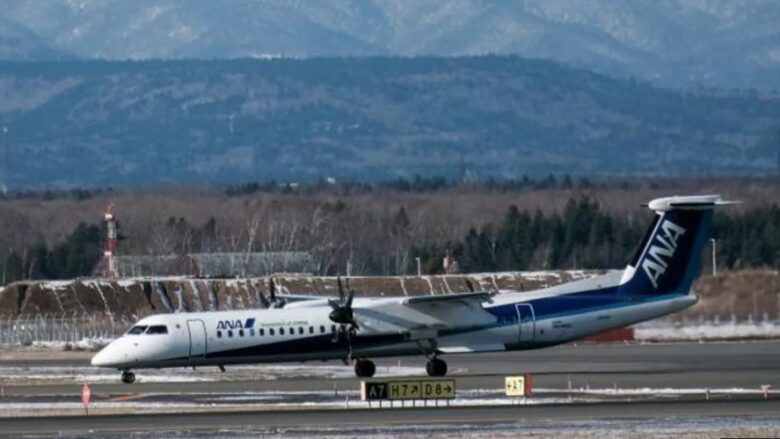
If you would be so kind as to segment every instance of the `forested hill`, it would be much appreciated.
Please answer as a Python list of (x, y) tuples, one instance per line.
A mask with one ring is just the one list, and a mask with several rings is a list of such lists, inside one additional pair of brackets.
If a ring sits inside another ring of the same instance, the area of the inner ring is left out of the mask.
[(780, 98), (749, 92), (672, 92), (634, 81), (618, 80), (549, 62), (510, 57), (489, 56), (456, 58), (356, 58), (293, 60), (177, 61), (117, 62), (0, 63), (0, 123), (9, 127), (11, 187), (110, 185), (312, 179), (327, 177), (376, 180), (417, 174), (455, 176), (467, 170), (481, 177), (511, 177), (525, 174), (618, 175), (758, 174), (773, 172), (777, 165)]

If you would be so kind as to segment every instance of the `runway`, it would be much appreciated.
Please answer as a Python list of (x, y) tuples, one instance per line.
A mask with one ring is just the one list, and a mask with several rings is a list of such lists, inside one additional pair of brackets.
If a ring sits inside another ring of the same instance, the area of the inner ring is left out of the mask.
[[(617, 384), (622, 387), (728, 387), (757, 388), (763, 384), (780, 384), (780, 341), (758, 341), (754, 342), (650, 344), (566, 345), (541, 350), (446, 356), (453, 377), (457, 377), (460, 390), (503, 386), (503, 377), (510, 374), (533, 373), (536, 387), (566, 389), (571, 379), (572, 386), (611, 387)], [(24, 380), (13, 380), (1, 375), (4, 368), (18, 368), (23, 371), (43, 367), (54, 367), (73, 372), (93, 371), (102, 373), (103, 379), (92, 385), (95, 394), (116, 394), (144, 392), (224, 392), (247, 391), (321, 391), (357, 389), (360, 380), (353, 377), (351, 368), (338, 362), (294, 364), (288, 366), (295, 369), (289, 374), (282, 373), (287, 365), (270, 365), (270, 379), (249, 379), (248, 371), (266, 370), (262, 367), (228, 367), (224, 374), (213, 368), (193, 370), (137, 370), (138, 382), (130, 386), (119, 383), (119, 373), (112, 370), (99, 370), (89, 366), (88, 358), (70, 360), (22, 360), (0, 361), (0, 385), (5, 385), (6, 395), (79, 394), (81, 383), (62, 383), (54, 380), (28, 385)], [(405, 357), (377, 360), (377, 378), (394, 374), (392, 369), (409, 368), (408, 372), (423, 374), (424, 357)], [(146, 374), (160, 374), (164, 377), (171, 373), (184, 373), (182, 382), (143, 382)], [(320, 369), (328, 369), (328, 374), (316, 374)]]
[[(227, 436), (233, 433), (269, 434), (279, 428), (306, 436), (319, 427), (330, 436), (350, 435), (354, 432), (344, 426), (354, 425), (377, 434), (387, 428), (406, 435), (470, 431), (475, 435), (492, 435), (513, 430), (519, 421), (526, 428), (540, 428), (542, 437), (549, 420), (566, 421), (556, 427), (577, 429), (584, 423), (598, 423), (592, 428), (638, 423), (635, 427), (641, 430), (664, 424), (663, 418), (674, 417), (680, 422), (667, 425), (675, 435), (677, 426), (693, 423), (690, 428), (708, 426), (719, 432), (739, 433), (728, 428), (749, 426), (748, 434), (780, 432), (780, 421), (775, 419), (780, 407), (780, 395), (770, 391), (765, 401), (761, 385), (780, 387), (780, 343), (771, 341), (737, 343), (568, 345), (541, 350), (509, 353), (452, 355), (446, 358), (457, 381), (458, 397), (449, 408), (418, 408), (368, 409), (358, 399), (359, 380), (351, 376), (351, 368), (335, 363), (272, 365), (229, 368), (223, 375), (214, 368), (193, 370), (136, 371), (140, 381), (132, 385), (120, 384), (117, 371), (98, 371), (88, 366), (87, 356), (75, 354), (73, 359), (0, 360), (0, 383), (3, 393), (0, 405), (6, 416), (35, 415), (35, 419), (24, 417), (0, 418), (0, 433), (39, 435), (96, 431), (104, 433), (138, 431), (189, 431), (192, 435), (224, 429)], [(520, 407), (503, 395), (504, 376), (532, 372), (535, 395)], [(423, 357), (378, 360), (377, 379), (387, 376), (419, 376), (422, 372)], [(56, 416), (81, 414), (79, 396), (83, 380), (90, 380), (94, 413), (100, 416)]]

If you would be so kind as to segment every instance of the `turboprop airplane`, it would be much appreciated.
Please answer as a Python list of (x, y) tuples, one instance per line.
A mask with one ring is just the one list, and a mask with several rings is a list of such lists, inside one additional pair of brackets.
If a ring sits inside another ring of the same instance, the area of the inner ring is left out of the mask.
[(354, 290), (345, 295), (339, 278), (339, 300), (308, 296), (289, 297), (283, 304), (271, 287), (271, 301), (261, 298), (267, 308), (215, 312), (160, 314), (141, 319), (124, 335), (112, 342), (92, 358), (92, 365), (118, 369), (124, 383), (134, 383), (133, 369), (179, 367), (217, 366), (224, 371), (224, 365), (274, 362), (307, 361), (340, 359), (353, 363), (357, 377), (372, 377), (375, 372), (374, 358), (393, 356), (422, 355), (427, 356), (426, 371), (431, 376), (445, 376), (448, 366), (441, 356), (458, 353), (504, 351), (542, 348), (572, 341), (613, 328), (622, 327), (680, 311), (696, 303), (698, 299), (691, 287), (699, 272), (701, 252), (709, 236), (714, 207), (731, 203), (716, 195), (700, 196), (677, 196), (652, 200), (647, 206), (655, 212), (654, 219), (628, 266), (623, 270), (535, 291), (502, 291), (406, 297), (354, 298)]

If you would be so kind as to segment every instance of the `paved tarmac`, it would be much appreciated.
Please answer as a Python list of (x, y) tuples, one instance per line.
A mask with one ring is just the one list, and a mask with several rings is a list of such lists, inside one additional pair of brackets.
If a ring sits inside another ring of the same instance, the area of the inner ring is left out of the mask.
[[(780, 390), (780, 341), (762, 341), (738, 343), (712, 343), (582, 345), (567, 345), (536, 351), (446, 356), (459, 390), (503, 388), (503, 376), (528, 372), (533, 373), (534, 387), (556, 391), (570, 388), (673, 389), (757, 389), (766, 383)], [(9, 434), (25, 433), (35, 434), (90, 431), (142, 431), (158, 429), (210, 429), (258, 426), (349, 425), (353, 423), (383, 425), (445, 422), (480, 424), (516, 421), (520, 419), (639, 419), (678, 416), (708, 419), (727, 417), (773, 417), (780, 412), (780, 395), (771, 395), (767, 401), (755, 393), (705, 401), (703, 397), (689, 395), (664, 402), (639, 398), (632, 402), (547, 404), (539, 406), (459, 407), (433, 409), (353, 410), (304, 409), (297, 411), (251, 411), (200, 413), (109, 415), (90, 417), (57, 417), (0, 419), (0, 433)], [(92, 391), (97, 399), (117, 396), (162, 395), (184, 401), (205, 395), (225, 395), (246, 392), (290, 392), (356, 390), (360, 380), (353, 378), (335, 378), (288, 377), (272, 380), (234, 380), (228, 367), (223, 380), (208, 382), (172, 382), (124, 384), (112, 384), (92, 384)], [(17, 401), (46, 399), (69, 400), (78, 396), (81, 388), (80, 384), (49, 383), (37, 385), (4, 385), (5, 398)], [(0, 367), (40, 367), (89, 368), (87, 359), (81, 358), (68, 360), (22, 360), (0, 361)], [(382, 377), (383, 367), (398, 364), (399, 359), (378, 360), (377, 379)], [(403, 366), (423, 366), (423, 357), (409, 357), (401, 359)]]
[[(736, 343), (621, 344), (603, 345), (566, 345), (540, 350), (482, 354), (451, 355), (445, 357), (460, 389), (501, 388), (506, 375), (533, 373), (535, 387), (565, 389), (571, 383), (572, 387), (673, 388), (756, 388), (767, 383), (780, 390), (780, 341), (760, 341)], [(179, 392), (188, 393), (254, 391), (286, 391), (349, 389), (358, 389), (359, 378), (332, 379), (297, 377), (268, 380), (234, 380), (229, 366), (222, 380), (210, 382), (138, 383), (127, 385), (120, 383), (118, 371), (116, 384), (93, 384), (93, 392), (111, 394), (150, 392)], [(5, 395), (78, 394), (82, 387), (77, 384), (5, 385)], [(0, 361), (0, 367), (57, 366), (89, 370), (88, 359), (72, 360)], [(378, 360), (377, 378), (382, 378), (385, 366), (396, 366), (400, 360), (403, 366), (423, 366), (424, 357), (405, 357), (400, 359)], [(306, 363), (314, 368), (323, 363)], [(138, 370), (137, 375), (142, 376), (144, 370)]]
[(89, 432), (146, 431), (184, 430), (189, 431), (206, 429), (210, 430), (285, 427), (336, 427), (341, 431), (347, 431), (352, 426), (386, 426), (416, 424), (469, 424), (512, 423), (552, 419), (559, 422), (573, 419), (606, 420), (665, 418), (711, 418), (718, 417), (743, 418), (776, 416), (780, 409), (780, 400), (739, 399), (716, 401), (684, 401), (616, 403), (563, 404), (539, 406), (493, 406), (440, 408), (348, 410), (257, 411), (229, 413), (195, 413), (29, 418), (4, 419), (0, 425), (0, 433), (8, 435), (31, 434), (69, 434)]

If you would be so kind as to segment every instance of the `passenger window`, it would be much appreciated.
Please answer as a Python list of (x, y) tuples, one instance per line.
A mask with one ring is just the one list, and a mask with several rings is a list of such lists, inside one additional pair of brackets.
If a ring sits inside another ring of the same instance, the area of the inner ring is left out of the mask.
[(269, 329), (269, 333), (271, 336), (275, 335), (275, 332), (273, 328), (271, 328)]
[(309, 327), (309, 332), (310, 334), (314, 334), (314, 327), (312, 326)]
[(289, 330), (289, 334), (291, 335), (295, 335), (295, 329), (294, 327), (290, 327)]
[(325, 326), (322, 326), (321, 324), (320, 329), (320, 333), (324, 334), (326, 331)]
[(331, 325), (331, 332), (334, 333), (336, 332), (336, 327), (335, 325)]
[(240, 330), (239, 331), (239, 335), (240, 337), (244, 337), (245, 334), (243, 329), (242, 329)]
[(146, 334), (167, 334), (167, 327), (164, 325), (156, 325), (154, 326), (150, 326), (146, 332)]
[(233, 336), (233, 332), (232, 330), (228, 330), (228, 337), (232, 338)]
[(132, 335), (138, 335), (144, 333), (144, 332), (147, 328), (147, 326), (135, 326), (129, 330), (127, 334)]
[(299, 335), (305, 334), (304, 333), (304, 329), (303, 327), (299, 327)]
[(283, 327), (279, 329), (279, 331), (280, 335), (284, 335), (285, 333), (284, 329)]
[(221, 331), (217, 331), (216, 336), (217, 334), (217, 338), (222, 338), (222, 333)]
[(255, 331), (253, 328), (249, 330), (250, 336), (254, 336), (255, 335)]
[(264, 329), (260, 328), (258, 332), (259, 336), (264, 336)]

